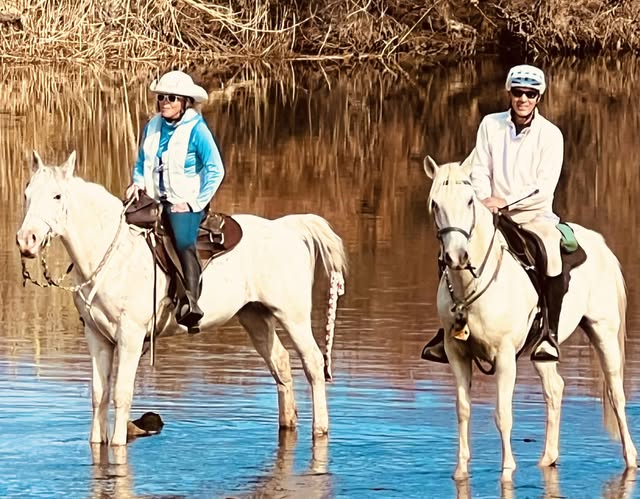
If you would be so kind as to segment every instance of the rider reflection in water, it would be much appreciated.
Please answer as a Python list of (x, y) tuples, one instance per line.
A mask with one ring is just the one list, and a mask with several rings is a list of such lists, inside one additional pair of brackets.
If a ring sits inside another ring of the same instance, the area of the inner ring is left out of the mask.
[[(536, 234), (543, 242), (547, 256), (546, 282), (544, 288), (545, 300), (548, 307), (548, 327), (543, 329), (546, 333), (534, 347), (531, 357), (533, 361), (558, 361), (560, 355), (557, 334), (561, 305), (565, 291), (560, 250), (561, 232), (556, 228), (560, 218), (552, 210), (554, 194), (561, 172), (564, 146), (562, 133), (557, 127), (539, 113), (537, 106), (546, 89), (545, 75), (539, 68), (528, 65), (520, 65), (512, 68), (508, 73), (505, 86), (510, 99), (510, 109), (504, 112), (487, 115), (480, 124), (473, 158), (471, 178), (474, 191), (483, 204), (494, 213), (509, 204), (507, 214), (517, 223)], [(448, 362), (444, 348), (444, 329), (440, 329), (425, 347), (422, 353), (422, 359), (438, 362)]]
[(188, 327), (190, 332), (198, 332), (197, 326), (203, 314), (197, 302), (200, 295), (200, 283), (201, 269), (196, 250), (196, 242), (199, 226), (224, 176), (224, 168), (218, 148), (212, 134), (202, 116), (193, 108), (194, 104), (206, 102), (208, 97), (206, 90), (195, 84), (190, 76), (180, 71), (171, 71), (152, 83), (149, 89), (157, 95), (157, 113), (145, 127), (137, 160), (133, 170), (132, 183), (127, 189), (126, 198), (137, 197), (139, 190), (144, 190), (152, 197), (164, 204), (164, 222), (169, 228), (184, 272), (186, 293), (185, 302), (178, 304), (176, 315), (178, 323)]

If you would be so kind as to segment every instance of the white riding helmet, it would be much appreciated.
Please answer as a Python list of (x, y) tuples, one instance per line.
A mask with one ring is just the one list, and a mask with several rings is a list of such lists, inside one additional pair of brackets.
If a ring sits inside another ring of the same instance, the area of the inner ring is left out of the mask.
[(150, 86), (150, 91), (161, 94), (172, 94), (191, 98), (197, 103), (206, 102), (208, 98), (207, 90), (195, 84), (189, 75), (181, 71), (170, 71), (162, 76), (159, 80), (154, 80)]
[(544, 72), (539, 68), (529, 65), (519, 65), (511, 68), (508, 74), (505, 85), (506, 90), (510, 91), (512, 87), (517, 87), (530, 88), (538, 91), (541, 96), (546, 88), (546, 84)]

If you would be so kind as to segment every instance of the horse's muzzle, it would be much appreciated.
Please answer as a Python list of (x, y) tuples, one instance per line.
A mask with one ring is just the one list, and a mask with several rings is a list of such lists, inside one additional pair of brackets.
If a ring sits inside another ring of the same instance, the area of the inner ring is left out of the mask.
[(31, 258), (35, 258), (37, 255), (42, 245), (34, 231), (27, 231), (19, 230), (16, 236), (16, 243), (19, 249), (20, 253), (22, 257)]
[(453, 270), (463, 270), (467, 265), (469, 261), (469, 256), (467, 250), (461, 250), (459, 251), (446, 251), (444, 254), (444, 260), (447, 266)]

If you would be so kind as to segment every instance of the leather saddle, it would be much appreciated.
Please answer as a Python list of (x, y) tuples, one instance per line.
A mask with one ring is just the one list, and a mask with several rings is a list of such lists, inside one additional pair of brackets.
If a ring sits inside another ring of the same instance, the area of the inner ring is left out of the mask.
[[(200, 225), (196, 246), (203, 272), (212, 260), (229, 252), (239, 243), (242, 237), (242, 229), (236, 220), (230, 216), (222, 213), (208, 213)], [(157, 261), (164, 272), (172, 276), (177, 272), (182, 278), (182, 271), (179, 259), (170, 237), (161, 225), (154, 232), (156, 236), (157, 244), (154, 251)]]
[[(497, 227), (505, 238), (510, 252), (520, 263), (526, 271), (538, 294), (542, 292), (546, 275), (547, 261), (547, 254), (543, 243), (537, 234), (527, 230), (515, 222), (507, 215), (499, 214), (497, 222)], [(565, 283), (565, 293), (568, 288), (570, 277), (569, 272), (586, 261), (587, 256), (583, 248), (578, 244), (574, 251), (569, 252), (561, 245), (560, 249), (563, 267), (563, 275)]]
[[(507, 215), (499, 214), (495, 223), (497, 228), (505, 238), (509, 251), (516, 259), (527, 273), (538, 295), (538, 303), (541, 310), (536, 317), (529, 332), (523, 348), (518, 355), (532, 346), (543, 332), (543, 322), (541, 318), (546, 316), (546, 305), (544, 297), (546, 282), (547, 254), (543, 243), (538, 235), (525, 229), (520, 225), (516, 223)], [(574, 250), (568, 251), (564, 245), (560, 244), (560, 249), (562, 261), (562, 271), (565, 294), (568, 288), (571, 277), (570, 271), (584, 263), (587, 258), (586, 251), (578, 244)]]

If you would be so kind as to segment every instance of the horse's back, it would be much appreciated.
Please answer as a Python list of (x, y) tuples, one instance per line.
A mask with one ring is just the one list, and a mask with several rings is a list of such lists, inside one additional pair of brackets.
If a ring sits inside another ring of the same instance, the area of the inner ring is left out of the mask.
[(596, 272), (606, 272), (612, 270), (610, 268), (619, 269), (620, 265), (616, 256), (608, 245), (603, 235), (596, 231), (585, 227), (576, 223), (568, 223), (574, 232), (576, 239), (587, 255), (587, 260), (582, 266)]

